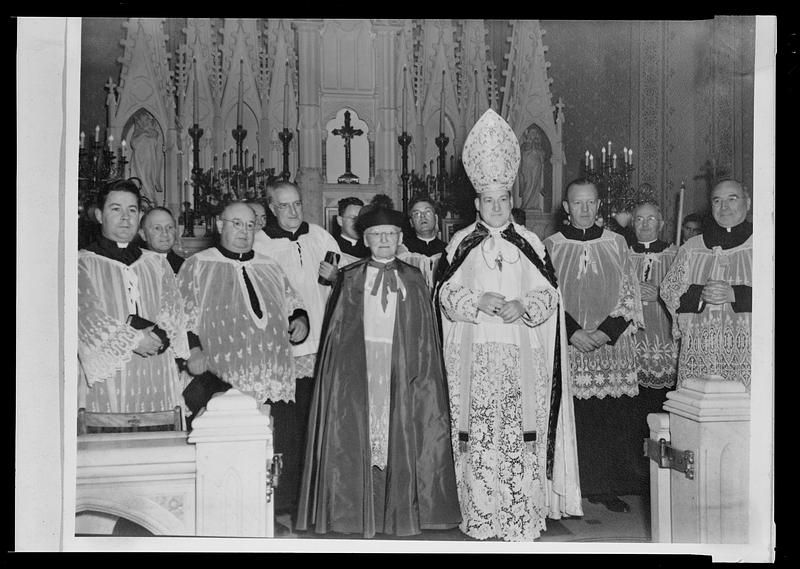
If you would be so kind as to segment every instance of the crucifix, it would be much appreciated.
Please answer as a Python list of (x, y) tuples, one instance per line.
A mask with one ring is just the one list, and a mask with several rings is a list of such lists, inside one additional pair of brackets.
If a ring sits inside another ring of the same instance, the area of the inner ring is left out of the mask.
[(336, 136), (340, 136), (344, 139), (345, 153), (345, 173), (338, 178), (338, 183), (348, 183), (359, 184), (359, 178), (351, 172), (351, 139), (355, 136), (363, 135), (363, 130), (353, 128), (350, 123), (350, 112), (345, 110), (344, 117), (344, 127), (333, 129), (332, 134)]

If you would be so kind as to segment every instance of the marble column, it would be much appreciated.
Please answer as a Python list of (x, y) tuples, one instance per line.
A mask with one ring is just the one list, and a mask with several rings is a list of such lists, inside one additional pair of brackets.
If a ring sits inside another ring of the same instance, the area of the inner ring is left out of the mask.
[(299, 68), (299, 116), (297, 133), (299, 160), (296, 180), (301, 189), (304, 202), (304, 216), (306, 221), (323, 225), (323, 204), (322, 187), (324, 179), (322, 170), (320, 108), (319, 92), (320, 86), (320, 31), (323, 23), (321, 19), (293, 20), (293, 26), (297, 33)]

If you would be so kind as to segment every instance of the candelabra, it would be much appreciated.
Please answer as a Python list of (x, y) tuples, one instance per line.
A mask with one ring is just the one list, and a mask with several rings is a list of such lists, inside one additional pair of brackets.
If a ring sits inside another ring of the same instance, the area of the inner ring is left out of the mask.
[(411, 177), (408, 170), (408, 148), (412, 140), (412, 136), (405, 131), (398, 137), (398, 141), (401, 146), (402, 152), (402, 172), (401, 176), (402, 184), (402, 206), (404, 214), (408, 212), (408, 199), (409, 181)]
[(634, 170), (632, 157), (633, 151), (627, 147), (623, 148), (623, 163), (618, 165), (617, 154), (612, 154), (612, 144), (609, 140), (607, 147), (602, 147), (599, 168), (595, 168), (594, 155), (586, 151), (582, 171), (583, 177), (595, 184), (598, 190), (600, 205), (598, 209), (598, 216), (602, 219), (605, 226), (614, 231), (621, 232), (627, 225), (633, 208), (644, 199), (653, 199), (645, 189), (636, 190), (631, 184), (632, 174)]
[(95, 139), (90, 148), (85, 148), (83, 141), (79, 150), (79, 166), (78, 177), (79, 185), (78, 192), (80, 209), (95, 200), (102, 187), (111, 180), (124, 177), (125, 165), (129, 162), (120, 150), (119, 154), (103, 143)]
[[(199, 142), (204, 132), (196, 121), (188, 131), (193, 143), (193, 161), (192, 176), (193, 186), (194, 204), (200, 203), (200, 186), (198, 182), (199, 176), (203, 171), (200, 165), (199, 152), (200, 147)], [(184, 231), (182, 236), (187, 237), (194, 237), (194, 220), (192, 215), (186, 214), (187, 219), (184, 220)]]

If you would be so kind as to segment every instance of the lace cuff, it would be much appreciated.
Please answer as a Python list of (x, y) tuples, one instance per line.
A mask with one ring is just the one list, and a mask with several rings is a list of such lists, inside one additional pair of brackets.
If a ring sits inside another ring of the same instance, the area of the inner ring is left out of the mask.
[(440, 300), (442, 309), (447, 318), (453, 321), (464, 321), (473, 323), (477, 321), (478, 303), (482, 292), (478, 291), (474, 291), (460, 284), (447, 281), (442, 287), (440, 293)]
[(557, 308), (558, 299), (558, 295), (554, 289), (548, 287), (531, 291), (526, 294), (521, 300), (526, 309), (526, 313), (522, 317), (523, 321), (528, 325), (532, 327), (540, 324), (549, 318)]
[(93, 340), (83, 340), (79, 342), (78, 351), (79, 359), (85, 373), (87, 382), (90, 387), (96, 382), (112, 378), (119, 370), (123, 369), (133, 356), (133, 350), (138, 344), (145, 333), (124, 324), (115, 328), (111, 327), (106, 332), (97, 334)]

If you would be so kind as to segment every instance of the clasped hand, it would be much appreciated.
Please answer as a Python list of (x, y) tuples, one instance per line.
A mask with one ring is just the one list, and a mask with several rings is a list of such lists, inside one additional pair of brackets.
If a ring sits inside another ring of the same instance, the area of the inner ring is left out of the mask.
[(570, 344), (583, 353), (588, 353), (603, 346), (611, 340), (602, 330), (588, 330), (580, 329), (575, 332), (572, 335), (569, 339)]
[(485, 292), (480, 298), (478, 302), (478, 309), (489, 315), (502, 317), (504, 323), (510, 323), (515, 321), (525, 313), (525, 306), (518, 300), (506, 300), (504, 295), (494, 292)]
[(306, 316), (300, 316), (290, 321), (288, 330), (291, 343), (296, 344), (305, 340), (309, 331), (309, 324)]
[(726, 303), (732, 303), (736, 300), (732, 286), (727, 282), (719, 280), (709, 280), (703, 288), (701, 295), (701, 299), (708, 304), (718, 305)]
[(161, 337), (160, 339), (153, 331), (154, 326), (151, 326), (143, 329), (143, 336), (137, 345), (133, 350), (133, 352), (142, 357), (148, 357), (157, 354), (162, 345)]

